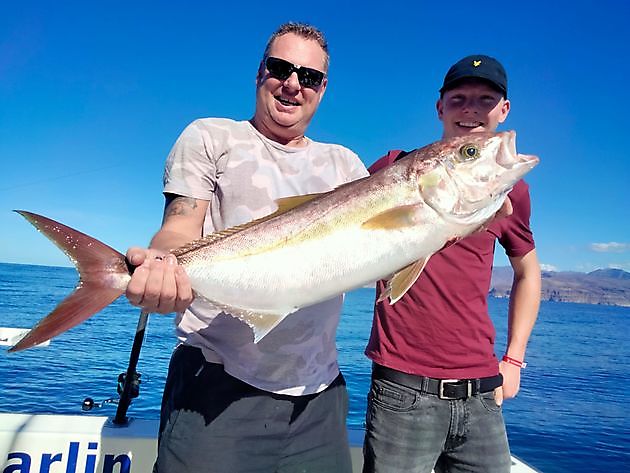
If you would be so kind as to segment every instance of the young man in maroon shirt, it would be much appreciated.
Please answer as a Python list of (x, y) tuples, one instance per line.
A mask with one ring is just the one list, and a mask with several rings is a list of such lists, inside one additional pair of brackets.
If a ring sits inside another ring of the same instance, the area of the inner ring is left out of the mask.
[[(402, 299), (392, 306), (387, 300), (376, 304), (372, 330), (366, 353), (374, 363), (366, 417), (367, 427), (364, 450), (364, 473), (425, 472), (463, 472), (504, 473), (510, 471), (510, 455), (501, 408), (502, 399), (514, 397), (518, 391), (527, 342), (536, 319), (540, 300), (540, 270), (529, 224), (530, 201), (527, 183), (519, 180), (509, 195), (513, 210), (508, 217), (495, 219), (488, 227), (435, 254), (430, 260), (419, 278)], [(438, 117), (443, 122), (443, 139), (495, 129), (507, 118), (510, 108), (505, 70), (496, 59), (481, 55), (465, 57), (450, 68), (444, 80), (437, 106)], [(487, 301), (493, 261), (495, 238), (503, 246), (515, 273), (509, 306), (507, 347), (504, 358), (498, 361), (494, 351), (495, 331), (488, 313)], [(390, 164), (406, 153), (390, 152), (368, 169), (373, 172)], [(384, 286), (382, 281), (377, 284), (377, 299)]]

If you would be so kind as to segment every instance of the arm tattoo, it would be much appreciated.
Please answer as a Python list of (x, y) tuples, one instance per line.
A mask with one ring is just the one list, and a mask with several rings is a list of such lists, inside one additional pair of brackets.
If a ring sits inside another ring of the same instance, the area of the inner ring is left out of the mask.
[(180, 196), (171, 194), (167, 194), (166, 198), (164, 214), (164, 220), (170, 216), (179, 215), (190, 215), (193, 210), (197, 208), (197, 200), (193, 198)]

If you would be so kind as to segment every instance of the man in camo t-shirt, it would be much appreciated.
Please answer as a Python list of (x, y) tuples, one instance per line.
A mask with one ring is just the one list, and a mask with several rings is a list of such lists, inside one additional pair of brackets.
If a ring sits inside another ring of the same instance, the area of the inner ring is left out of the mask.
[(315, 142), (303, 135), (327, 87), (328, 49), (322, 33), (308, 25), (290, 23), (281, 26), (270, 38), (258, 71), (255, 115), (250, 121), (210, 118), (196, 120), (183, 131), (168, 157), (164, 176), (165, 210), (162, 227), (151, 241), (150, 249), (131, 248), (126, 255), (137, 266), (127, 291), (128, 300), (150, 312), (178, 312), (176, 331), (180, 342), (172, 357), (163, 398), (156, 472), (265, 472), (349, 473), (351, 469), (345, 422), (348, 402), (344, 381), (337, 364), (335, 335), (342, 304), (342, 296), (299, 310), (287, 318), (255, 345), (251, 327), (199, 298), (194, 300), (187, 275), (167, 251), (199, 237), (269, 215), (276, 210), (277, 198), (328, 191), (344, 183), (366, 176), (366, 169), (355, 154), (342, 146)]

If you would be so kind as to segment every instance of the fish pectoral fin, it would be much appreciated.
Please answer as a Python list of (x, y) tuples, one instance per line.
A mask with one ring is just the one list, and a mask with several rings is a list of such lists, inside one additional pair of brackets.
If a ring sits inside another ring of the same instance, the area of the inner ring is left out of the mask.
[(391, 288), (388, 280), (388, 282), (385, 287), (385, 288), (381, 293), (375, 303), (379, 303), (387, 299), (391, 294)]
[(417, 225), (420, 221), (421, 212), (423, 208), (423, 204), (411, 204), (393, 208), (379, 214), (369, 219), (362, 224), (361, 228), (374, 230), (385, 229), (395, 229), (404, 228)]
[(382, 294), (379, 301), (389, 296), (390, 298), (390, 305), (392, 305), (402, 298), (404, 295), (415, 282), (421, 274), (429, 259), (429, 257), (419, 260), (397, 272), (388, 282), (387, 285), (386, 294)]

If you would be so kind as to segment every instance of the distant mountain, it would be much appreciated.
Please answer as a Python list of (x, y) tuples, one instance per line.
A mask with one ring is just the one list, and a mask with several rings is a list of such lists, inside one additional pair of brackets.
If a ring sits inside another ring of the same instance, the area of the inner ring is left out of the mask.
[(620, 269), (598, 269), (587, 274), (593, 277), (598, 277), (618, 279), (630, 280), (630, 273)]
[[(541, 296), (543, 300), (562, 302), (575, 302), (579, 303), (624, 306), (630, 307), (630, 273), (619, 269), (599, 269), (588, 273), (543, 271)], [(513, 275), (511, 267), (496, 267), (493, 271), (490, 294), (491, 296), (500, 298), (509, 297), (511, 289)]]

